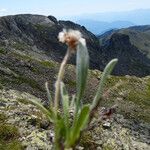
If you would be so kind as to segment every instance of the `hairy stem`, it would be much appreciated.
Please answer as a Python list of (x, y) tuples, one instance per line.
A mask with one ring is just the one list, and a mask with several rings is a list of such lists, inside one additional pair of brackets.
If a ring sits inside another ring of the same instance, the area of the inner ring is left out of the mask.
[(58, 107), (59, 103), (60, 89), (60, 84), (63, 78), (65, 70), (65, 67), (69, 58), (71, 53), (70, 54), (70, 49), (68, 48), (67, 52), (61, 64), (59, 71), (57, 80), (55, 86), (56, 86), (55, 95), (54, 103), (55, 111), (57, 112)]

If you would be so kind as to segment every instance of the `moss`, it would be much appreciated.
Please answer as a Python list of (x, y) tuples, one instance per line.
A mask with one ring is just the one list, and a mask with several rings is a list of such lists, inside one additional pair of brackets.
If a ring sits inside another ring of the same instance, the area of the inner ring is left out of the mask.
[(15, 52), (13, 52), (14, 57), (19, 59), (26, 60), (33, 60), (33, 58), (32, 57), (28, 55), (22, 54)]
[(103, 150), (113, 150), (115, 149), (111, 147), (111, 146), (107, 144), (103, 146)]
[(150, 105), (149, 96), (150, 98), (150, 92), (148, 91), (143, 91), (139, 92), (135, 91), (130, 91), (126, 98), (126, 99), (135, 103), (139, 105), (140, 106), (149, 107)]
[[(18, 53), (14, 52), (13, 54), (16, 58), (21, 59), (27, 61), (35, 62), (36, 63), (40, 64), (45, 67), (49, 68), (53, 68), (57, 66), (57, 63), (51, 60), (50, 61), (46, 60), (44, 61), (36, 59), (28, 55)], [(35, 67), (30, 67), (30, 69), (31, 71), (36, 73), (40, 73), (41, 72), (37, 69), (39, 68), (37, 68), (34, 66)]]
[(0, 150), (23, 150), (24, 149), (20, 142), (16, 140), (12, 140), (11, 142), (7, 142), (1, 141), (0, 144)]
[(54, 62), (50, 61), (40, 61), (41, 64), (46, 67), (50, 68), (55, 67), (55, 66)]
[(0, 90), (4, 89), (3, 88), (3, 86), (0, 82)]
[(42, 31), (46, 29), (48, 27), (46, 25), (36, 24), (34, 26), (37, 30)]
[(23, 148), (20, 142), (18, 141), (19, 135), (18, 129), (14, 126), (9, 124), (4, 124), (4, 122), (2, 123), (0, 123), (0, 150), (22, 150)]
[(0, 54), (6, 54), (6, 50), (4, 48), (0, 47)]
[(26, 83), (32, 87), (33, 88), (41, 90), (39, 91), (44, 91), (42, 87), (40, 86), (38, 82), (33, 79), (28, 78), (24, 76), (18, 76), (20, 77), (16, 78), (17, 80), (15, 81), (18, 81), (20, 83)]
[(103, 73), (97, 70), (89, 70), (88, 73), (90, 77), (92, 77), (100, 79), (100, 75)]
[[(6, 122), (5, 121), (7, 118), (5, 114), (1, 113), (0, 114), (0, 123)], [(1, 100), (0, 99), (0, 101), (1, 101)]]
[(33, 88), (38, 90), (44, 92), (44, 90), (39, 84), (36, 80), (29, 78), (28, 77), (19, 75), (18, 77), (11, 78), (5, 77), (1, 77), (0, 79), (0, 83), (4, 86), (6, 86), (12, 84), (16, 84), (16, 85), (24, 83), (28, 85)]
[(67, 79), (66, 78), (65, 84), (69, 85), (69, 87), (76, 87), (76, 81), (69, 79), (71, 80)]
[(118, 106), (117, 112), (122, 114), (129, 119), (134, 119), (146, 122), (150, 122), (150, 118), (148, 114), (150, 113), (149, 109), (150, 105), (149, 96), (150, 98), (150, 79), (144, 78), (139, 78), (132, 76), (133, 77), (127, 76), (110, 76), (107, 81), (106, 83), (105, 92), (106, 90), (110, 90), (108, 93), (106, 97), (106, 100), (101, 101), (101, 105), (106, 107), (110, 107), (115, 104), (116, 104), (117, 102)]
[(26, 105), (26, 104), (30, 104), (29, 103), (26, 99), (20, 98), (19, 98), (16, 100)]
[(7, 124), (0, 124), (0, 139), (4, 141), (8, 141), (12, 139), (15, 139), (19, 137), (19, 133), (17, 128), (14, 126)]
[(88, 150), (92, 149), (95, 149), (97, 145), (95, 142), (94, 140), (93, 142), (92, 136), (90, 132), (83, 132), (83, 134), (81, 136), (80, 145), (84, 147), (86, 149), (90, 149)]
[(34, 67), (36, 66), (32, 67), (32, 65), (29, 69), (34, 73), (41, 74), (41, 73), (38, 68)]
[[(125, 100), (130, 101), (131, 101), (136, 104), (137, 109), (131, 113), (131, 111), (128, 115), (128, 117), (134, 118), (142, 120), (146, 122), (150, 122), (149, 111), (150, 103), (149, 99), (150, 95), (150, 92), (148, 91), (140, 91), (142, 92), (138, 91), (139, 92), (132, 90), (134, 91), (129, 92), (129, 93), (125, 99)], [(138, 107), (139, 107), (144, 111), (138, 111)]]
[(21, 43), (17, 42), (13, 44), (12, 47), (18, 50), (22, 50), (26, 49), (27, 46), (23, 43)]

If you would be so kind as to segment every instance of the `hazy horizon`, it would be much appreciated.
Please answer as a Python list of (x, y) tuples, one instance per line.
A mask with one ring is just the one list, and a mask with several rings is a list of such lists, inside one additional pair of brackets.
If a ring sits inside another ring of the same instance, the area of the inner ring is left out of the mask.
[(100, 0), (85, 0), (81, 1), (77, 0), (76, 1), (62, 0), (54, 0), (56, 1), (48, 0), (20, 0), (22, 1), (14, 0), (6, 0), (1, 2), (0, 9), (0, 16), (12, 15), (17, 14), (35, 14), (48, 15), (52, 15), (56, 17), (57, 18), (63, 18), (69, 16), (75, 16), (93, 14), (95, 13), (118, 12), (130, 11), (140, 9), (150, 9), (150, 1), (148, 0), (136, 1), (138, 0), (121, 0), (123, 1), (117, 0), (104, 0), (106, 1)]

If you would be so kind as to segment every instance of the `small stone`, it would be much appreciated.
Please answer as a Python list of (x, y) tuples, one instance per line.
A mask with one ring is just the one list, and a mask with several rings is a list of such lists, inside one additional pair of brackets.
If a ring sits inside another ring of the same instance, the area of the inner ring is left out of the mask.
[(47, 130), (50, 125), (50, 122), (46, 121), (42, 121), (40, 124), (40, 128)]
[(108, 129), (111, 127), (111, 123), (110, 122), (107, 122), (103, 123), (102, 127), (103, 125), (103, 128)]

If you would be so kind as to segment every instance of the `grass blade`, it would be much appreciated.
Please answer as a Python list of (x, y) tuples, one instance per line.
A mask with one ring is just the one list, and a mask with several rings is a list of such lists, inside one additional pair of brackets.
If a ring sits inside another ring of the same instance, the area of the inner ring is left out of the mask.
[(39, 102), (32, 99), (24, 99), (29, 103), (31, 103), (35, 105), (36, 107), (37, 105), (37, 108), (41, 110), (46, 116), (50, 121), (51, 122), (53, 122), (53, 111), (52, 110), (48, 110)]
[(52, 101), (52, 97), (49, 90), (48, 83), (47, 81), (45, 84), (46, 91), (47, 93), (47, 97), (49, 101), (50, 108), (53, 106)]

